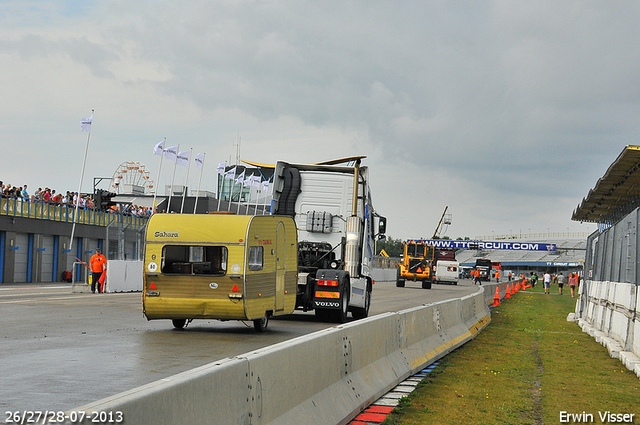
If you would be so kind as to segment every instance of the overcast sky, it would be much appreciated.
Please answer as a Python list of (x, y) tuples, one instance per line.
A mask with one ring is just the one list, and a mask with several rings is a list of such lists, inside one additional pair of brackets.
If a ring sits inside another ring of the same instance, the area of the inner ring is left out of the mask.
[[(260, 162), (315, 162), (355, 155), (367, 155), (376, 210), (388, 218), (388, 235), (396, 238), (431, 237), (446, 205), (453, 219), (445, 235), (453, 238), (512, 233), (594, 231), (596, 226), (571, 222), (571, 214), (626, 145), (638, 144), (640, 128), (640, 3), (629, 1), (401, 1), (164, 1), (0, 1), (0, 117), (1, 181), (15, 185), (27, 184), (31, 194), (38, 186), (77, 191), (87, 133), (81, 132), (79, 120), (95, 112), (82, 191), (92, 191), (93, 177), (111, 177), (124, 161), (140, 161), (156, 180), (160, 156), (153, 156), (153, 146), (166, 136), (168, 146), (180, 144), (180, 149), (206, 153), (201, 189), (216, 191), (216, 163), (235, 158), (237, 137), (241, 137), (240, 158)], [(172, 168), (163, 163), (159, 187), (170, 184)], [(195, 190), (200, 171), (191, 166), (188, 185)], [(185, 182), (186, 168), (177, 168), (176, 185)]]

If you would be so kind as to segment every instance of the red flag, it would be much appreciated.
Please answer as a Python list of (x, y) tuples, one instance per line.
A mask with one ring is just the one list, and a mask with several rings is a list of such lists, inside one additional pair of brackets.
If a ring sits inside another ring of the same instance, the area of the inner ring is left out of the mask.
[(100, 285), (100, 292), (103, 292), (104, 294), (104, 285), (106, 277), (106, 270), (104, 270), (101, 275), (98, 281), (98, 282)]

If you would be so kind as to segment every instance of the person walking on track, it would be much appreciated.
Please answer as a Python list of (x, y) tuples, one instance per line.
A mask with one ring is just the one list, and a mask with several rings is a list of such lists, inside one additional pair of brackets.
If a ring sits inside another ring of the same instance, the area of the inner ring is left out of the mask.
[(544, 291), (545, 294), (549, 294), (550, 293), (551, 277), (551, 273), (550, 275), (549, 271), (546, 271), (544, 275), (544, 279), (543, 283)]
[(559, 289), (559, 295), (563, 295), (563, 287), (565, 282), (565, 278), (562, 273), (559, 273), (558, 277), (557, 275), (557, 282)]

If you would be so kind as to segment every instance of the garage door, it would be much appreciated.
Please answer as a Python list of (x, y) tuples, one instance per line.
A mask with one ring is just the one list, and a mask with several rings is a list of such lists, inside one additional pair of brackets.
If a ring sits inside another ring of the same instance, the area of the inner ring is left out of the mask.
[(53, 276), (54, 262), (54, 236), (50, 235), (44, 235), (43, 238), (41, 279), (42, 282), (53, 282), (54, 280)]
[(17, 233), (15, 237), (15, 244), (11, 249), (15, 250), (14, 275), (14, 282), (19, 283), (28, 282), (27, 278), (29, 249), (29, 234), (25, 233)]

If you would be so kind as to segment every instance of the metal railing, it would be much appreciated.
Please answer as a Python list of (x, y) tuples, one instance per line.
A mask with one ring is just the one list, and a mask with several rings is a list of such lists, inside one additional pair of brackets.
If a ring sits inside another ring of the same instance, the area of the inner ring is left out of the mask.
[[(47, 202), (41, 200), (31, 201), (26, 201), (19, 198), (8, 198), (2, 197), (0, 200), (0, 215), (15, 217), (48, 220), (63, 222), (73, 223), (75, 219), (76, 210), (74, 206), (68, 205), (63, 205)], [(115, 220), (118, 223), (125, 224), (137, 230), (144, 227), (148, 221), (148, 217), (140, 217), (119, 213), (79, 208), (76, 224), (82, 224), (100, 226), (105, 227)]]
[[(89, 284), (89, 274), (87, 271), (85, 263), (81, 262), (74, 262), (72, 268), (72, 283), (82, 283)], [(80, 269), (79, 275), (76, 274), (76, 269)], [(85, 266), (85, 267), (78, 267), (81, 265)]]
[(391, 257), (377, 256), (372, 257), (372, 268), (381, 268), (386, 269), (391, 268), (395, 268), (396, 264), (400, 261), (400, 258)]
[(480, 236), (474, 236), (474, 240), (498, 240), (521, 239), (550, 239), (554, 238), (563, 239), (585, 239), (589, 236), (590, 232), (528, 232), (524, 233), (516, 233), (496, 235), (496, 234)]

